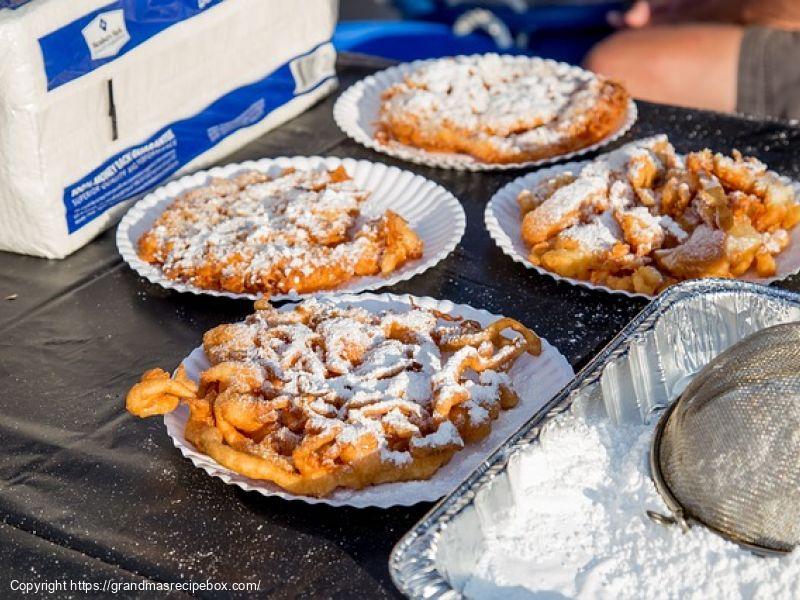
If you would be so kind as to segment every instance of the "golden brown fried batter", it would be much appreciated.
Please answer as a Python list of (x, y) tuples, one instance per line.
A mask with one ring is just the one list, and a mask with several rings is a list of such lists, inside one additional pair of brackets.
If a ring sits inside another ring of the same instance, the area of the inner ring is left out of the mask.
[(173, 379), (161, 370), (148, 371), (128, 394), (127, 409), (140, 417), (171, 412), (184, 400), (191, 411), (184, 435), (196, 448), (229, 469), (255, 479), (268, 480), (293, 493), (324, 497), (339, 487), (358, 489), (378, 483), (429, 478), (465, 444), (477, 441), (489, 434), (493, 421), (519, 401), (506, 372), (523, 353), (537, 355), (542, 351), (539, 337), (513, 319), (503, 318), (483, 329), (477, 323), (414, 307), (407, 312), (376, 313), (309, 300), (288, 311), (279, 312), (264, 301), (257, 302), (257, 312), (242, 323), (218, 326), (205, 334), (202, 344), (212, 365), (200, 375), (199, 386), (188, 380), (180, 368)]
[(590, 281), (610, 288), (652, 295), (680, 280), (705, 277), (739, 277), (749, 272), (764, 278), (774, 275), (778, 267), (775, 259), (789, 244), (788, 232), (800, 222), (800, 207), (792, 185), (768, 170), (765, 164), (734, 151), (732, 158), (707, 150), (691, 153), (682, 161), (664, 135), (628, 145), (587, 164), (580, 173), (548, 179), (535, 188), (520, 192), (521, 236), (530, 249), (530, 262), (566, 277)]
[(392, 86), (383, 93), (376, 136), (382, 143), (396, 142), (430, 151), (464, 153), (486, 163), (505, 163), (535, 161), (579, 150), (602, 140), (618, 130), (625, 121), (630, 98), (624, 88), (619, 84), (580, 70), (566, 71), (555, 63), (534, 59), (486, 55), (442, 59), (426, 65), (407, 75), (405, 81)]
[(203, 289), (270, 295), (293, 292), (304, 293), (337, 288), (358, 276), (387, 275), (423, 254), (423, 243), (401, 215), (389, 210), (379, 217), (365, 222), (359, 209), (369, 194), (354, 185), (344, 167), (333, 170), (302, 171), (288, 169), (274, 179), (261, 172), (246, 172), (229, 179), (214, 179), (208, 185), (183, 193), (165, 210), (138, 242), (138, 254), (144, 260), (160, 267), (168, 278), (186, 282)]

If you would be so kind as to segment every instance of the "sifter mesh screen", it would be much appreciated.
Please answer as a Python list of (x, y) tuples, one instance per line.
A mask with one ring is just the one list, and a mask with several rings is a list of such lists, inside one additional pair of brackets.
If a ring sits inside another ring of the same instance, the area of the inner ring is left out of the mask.
[(686, 518), (697, 521), (736, 541), (770, 550), (787, 551), (800, 543), (800, 322), (767, 328), (749, 336), (714, 359), (695, 377), (660, 425), (653, 448), (653, 464), (660, 472), (656, 480), (677, 503)]

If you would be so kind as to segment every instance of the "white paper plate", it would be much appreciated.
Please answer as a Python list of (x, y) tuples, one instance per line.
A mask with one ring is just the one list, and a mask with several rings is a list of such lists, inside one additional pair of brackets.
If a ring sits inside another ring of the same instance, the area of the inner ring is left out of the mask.
[[(579, 150), (545, 159), (518, 163), (485, 163), (465, 154), (428, 151), (396, 142), (381, 144), (375, 138), (376, 125), (378, 121), (382, 92), (391, 86), (402, 81), (411, 72), (438, 59), (429, 59), (404, 63), (376, 73), (361, 80), (349, 87), (337, 100), (333, 112), (335, 121), (342, 131), (354, 140), (371, 149), (408, 161), (429, 166), (470, 171), (503, 170), (535, 167), (573, 158), (592, 152), (620, 138), (632, 127), (637, 117), (637, 108), (632, 99), (629, 103), (626, 120), (619, 129), (605, 139)], [(582, 69), (568, 64), (535, 57), (506, 55), (501, 58), (509, 61), (539, 63), (543, 62), (554, 65), (566, 75), (586, 72)]]
[[(559, 281), (564, 281), (590, 289), (601, 290), (614, 294), (651, 299), (656, 296), (614, 289), (587, 281), (564, 277), (534, 264), (528, 260), (529, 250), (521, 237), (521, 221), (517, 199), (518, 194), (524, 189), (529, 189), (543, 180), (568, 170), (578, 171), (591, 161), (587, 160), (562, 164), (527, 174), (512, 181), (495, 193), (485, 209), (485, 224), (491, 236), (502, 251), (515, 261)], [(777, 272), (775, 276), (767, 278), (758, 277), (752, 269), (738, 279), (765, 284), (780, 280), (800, 272), (800, 226), (794, 228), (790, 233), (790, 244), (784, 252), (776, 256)], [(800, 198), (800, 182), (791, 182), (795, 188)]]
[[(292, 494), (269, 482), (251, 479), (224, 467), (208, 456), (197, 451), (183, 436), (189, 411), (185, 405), (164, 417), (167, 430), (175, 445), (194, 465), (232, 485), (268, 496), (275, 496), (315, 504), (320, 503), (335, 506), (370, 507), (408, 506), (424, 501), (434, 501), (448, 494), (555, 394), (575, 376), (573, 370), (563, 355), (542, 339), (542, 354), (536, 358), (524, 353), (508, 373), (521, 400), (518, 406), (502, 413), (493, 425), (490, 435), (478, 444), (468, 444), (428, 480), (381, 484), (356, 491), (340, 489), (324, 499)], [(330, 297), (325, 300), (338, 304), (360, 306), (372, 311), (409, 309), (411, 300), (418, 307), (429, 308), (475, 320), (486, 325), (500, 317), (468, 306), (424, 297), (389, 295), (362, 294)], [(197, 381), (201, 372), (211, 366), (203, 350), (200, 346), (183, 361), (187, 375)], [(279, 310), (291, 310), (294, 306), (288, 303)]]
[(345, 158), (311, 156), (271, 158), (217, 167), (175, 180), (155, 190), (131, 207), (119, 224), (116, 241), (122, 257), (135, 271), (153, 283), (178, 291), (240, 299), (256, 299), (259, 295), (202, 289), (187, 282), (171, 280), (164, 275), (161, 269), (140, 259), (136, 251), (137, 241), (176, 197), (185, 190), (204, 185), (210, 177), (228, 177), (242, 170), (257, 170), (277, 175), (284, 167), (307, 169), (322, 166), (333, 169), (343, 165), (358, 187), (372, 192), (362, 207), (362, 214), (377, 216), (390, 208), (405, 218), (424, 243), (424, 252), (421, 259), (410, 261), (387, 277), (376, 276), (355, 278), (339, 288), (308, 294), (295, 293), (274, 295), (270, 298), (275, 301), (348, 292), (354, 293), (395, 285), (427, 270), (443, 260), (457, 245), (464, 233), (466, 221), (464, 211), (457, 199), (440, 185), (413, 173), (383, 164)]

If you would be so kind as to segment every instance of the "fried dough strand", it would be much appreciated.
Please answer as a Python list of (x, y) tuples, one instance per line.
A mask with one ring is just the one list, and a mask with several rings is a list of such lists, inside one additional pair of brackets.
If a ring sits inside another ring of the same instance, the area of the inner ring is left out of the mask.
[(484, 328), (475, 322), (415, 307), (404, 313), (371, 313), (361, 308), (345, 308), (310, 300), (282, 313), (262, 299), (256, 305), (257, 312), (242, 323), (218, 326), (204, 335), (204, 347), (211, 364), (194, 384), (180, 366), (172, 378), (159, 368), (147, 371), (127, 395), (126, 406), (132, 414), (142, 417), (170, 413), (183, 401), (191, 411), (184, 435), (195, 448), (231, 470), (254, 479), (271, 481), (290, 493), (324, 497), (340, 487), (356, 489), (385, 482), (429, 478), (467, 443), (477, 442), (491, 432), (491, 422), (520, 401), (506, 372), (524, 352), (536, 356), (542, 351), (540, 338), (517, 321), (503, 317)]

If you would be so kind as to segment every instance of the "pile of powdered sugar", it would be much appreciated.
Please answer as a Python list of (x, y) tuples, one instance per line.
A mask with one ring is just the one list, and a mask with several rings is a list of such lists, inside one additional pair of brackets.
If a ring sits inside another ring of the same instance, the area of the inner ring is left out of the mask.
[(608, 420), (565, 414), (554, 420), (543, 433), (541, 445), (531, 447), (520, 459), (515, 511), (488, 531), (485, 550), (463, 593), (470, 598), (623, 598), (800, 598), (800, 550), (784, 557), (761, 558), (697, 525), (684, 535), (678, 527), (665, 528), (648, 519), (646, 509), (669, 514), (650, 477), (648, 461), (653, 425), (615, 425)]

